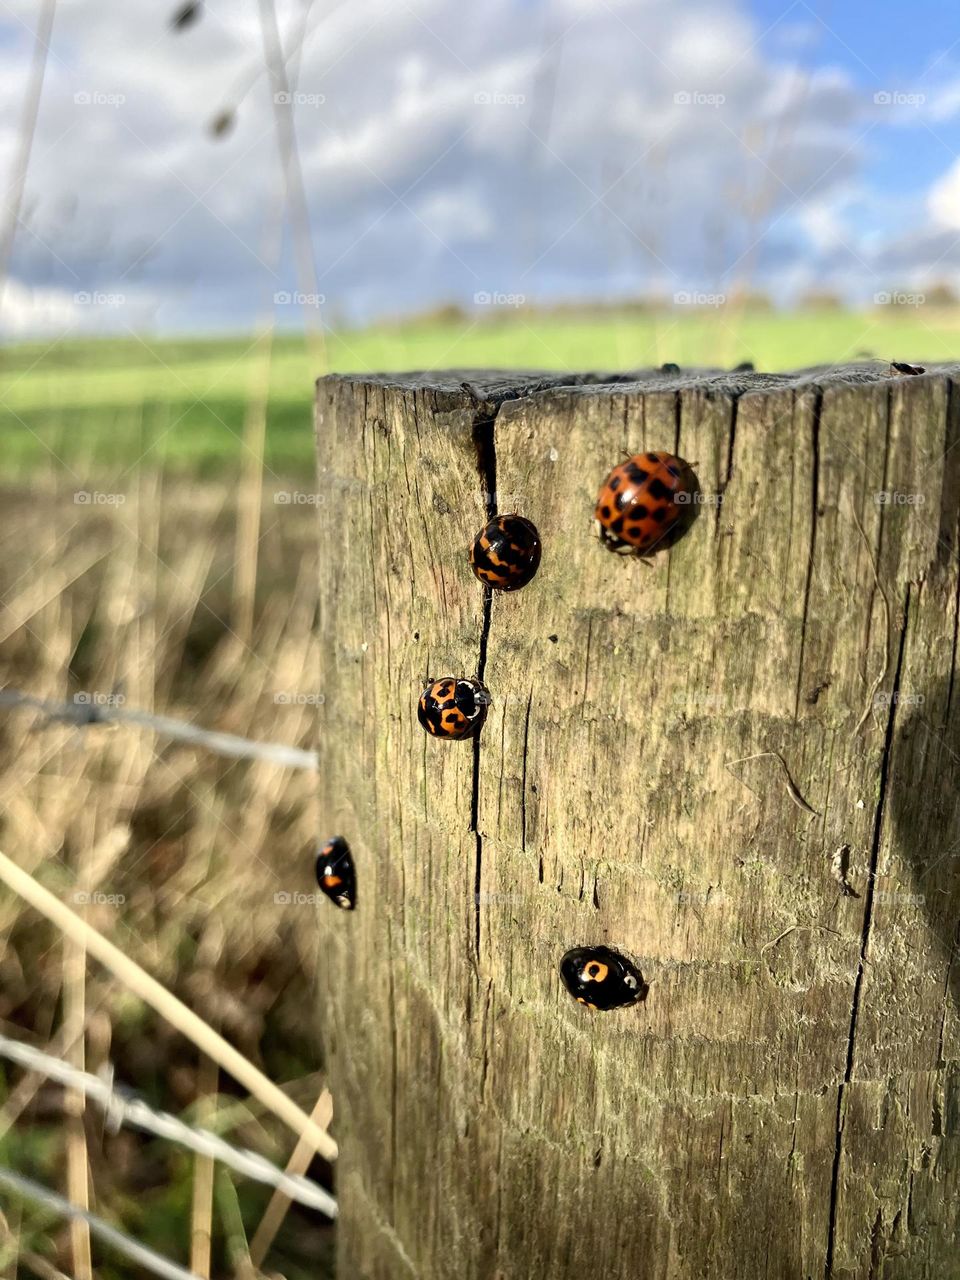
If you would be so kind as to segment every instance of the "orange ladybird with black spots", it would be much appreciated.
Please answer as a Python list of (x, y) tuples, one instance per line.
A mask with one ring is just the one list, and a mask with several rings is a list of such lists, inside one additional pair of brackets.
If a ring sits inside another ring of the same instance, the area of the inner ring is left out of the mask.
[(619, 554), (649, 557), (672, 546), (689, 530), (699, 511), (700, 487), (691, 465), (681, 458), (665, 452), (648, 452), (629, 457), (610, 472), (600, 488), (595, 509), (596, 528), (601, 542), (607, 549)]
[(542, 550), (539, 534), (531, 520), (516, 514), (506, 514), (493, 517), (476, 536), (470, 550), (469, 561), (474, 574), (482, 583), (496, 590), (507, 591), (518, 590), (530, 582), (539, 568)]
[(462, 740), (477, 737), (483, 725), (491, 699), (488, 691), (480, 679), (452, 676), (428, 678), (419, 699), (418, 718), (422, 727), (433, 737), (449, 740)]

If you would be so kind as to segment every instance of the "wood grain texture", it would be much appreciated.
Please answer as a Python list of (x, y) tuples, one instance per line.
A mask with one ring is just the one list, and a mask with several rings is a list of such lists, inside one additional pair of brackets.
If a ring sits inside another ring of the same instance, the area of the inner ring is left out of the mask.
[[(358, 911), (346, 914), (321, 903), (320, 1031), (335, 1094), (341, 1272), (345, 1277), (491, 1280), (695, 1277), (960, 1277), (960, 1025), (956, 922), (960, 908), (960, 718), (956, 688), (960, 474), (960, 368), (901, 378), (879, 365), (792, 374), (571, 375), (461, 373), (322, 379), (318, 385), (323, 721), (319, 740), (323, 835), (344, 834), (358, 864)], [(596, 489), (625, 450), (671, 449), (695, 464), (705, 499), (690, 534), (652, 567), (607, 554), (591, 531)], [(529, 587), (485, 603), (465, 558), (471, 539), (492, 509), (526, 514), (543, 536), (543, 566)], [(576, 1005), (559, 984), (558, 961), (568, 947), (604, 942), (634, 957), (651, 988), (644, 1004), (604, 1014)], [(421, 681), (444, 673), (483, 675), (494, 701), (479, 744), (429, 741), (415, 719)]]

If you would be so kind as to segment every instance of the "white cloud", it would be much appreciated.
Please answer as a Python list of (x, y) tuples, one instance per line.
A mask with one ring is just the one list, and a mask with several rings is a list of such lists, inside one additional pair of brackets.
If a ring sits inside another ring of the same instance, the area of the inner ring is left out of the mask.
[(951, 167), (930, 189), (927, 201), (930, 213), (935, 222), (943, 227), (960, 229), (960, 161), (956, 161)]
[(938, 124), (952, 120), (960, 110), (960, 85), (954, 85), (934, 95), (929, 103), (928, 110), (929, 117), (934, 123)]
[[(840, 70), (826, 66), (806, 76), (770, 59), (742, 0), (688, 0), (681, 14), (673, 0), (547, 0), (487, 0), (479, 7), (442, 0), (345, 0), (329, 12), (316, 0), (300, 64), (295, 115), (321, 290), (338, 313), (360, 317), (471, 296), (479, 289), (570, 296), (645, 288), (728, 287), (753, 268), (772, 281), (791, 279), (797, 264), (811, 271), (857, 229), (844, 212), (864, 155), (860, 135), (874, 107)], [(191, 328), (250, 324), (263, 293), (298, 285), (289, 247), (276, 269), (265, 256), (265, 231), (282, 187), (256, 4), (208, 0), (201, 22), (176, 36), (165, 25), (175, 0), (61, 0), (14, 269), (21, 286), (68, 297), (83, 289), (138, 297), (138, 316), (156, 315), (159, 324)], [(22, 25), (35, 22), (34, 0), (6, 0), (0, 38), (0, 164), (9, 165), (30, 44)], [(233, 130), (217, 142), (206, 126), (247, 85)], [(279, 0), (283, 38), (298, 29), (303, 0)]]
[(703, 6), (691, 5), (687, 14), (675, 10), (664, 43), (652, 45), (646, 34), (646, 22), (631, 26), (631, 33), (643, 32), (643, 43), (652, 50), (662, 48), (661, 61), (673, 76), (691, 77), (698, 87), (706, 90), (708, 81), (725, 79), (732, 68), (736, 71), (744, 64), (756, 66), (750, 23), (729, 9), (717, 20), (707, 21)]
[(450, 188), (431, 193), (416, 207), (416, 213), (442, 239), (460, 238), (466, 241), (488, 241), (493, 234), (494, 224), (477, 189), (465, 182), (460, 188)]
[(845, 241), (856, 238), (855, 228), (849, 223), (846, 215), (849, 207), (846, 199), (840, 200), (827, 199), (822, 201), (811, 201), (804, 204), (798, 215), (798, 220), (809, 237), (812, 247), (817, 251), (832, 250), (843, 245)]
[(71, 329), (77, 324), (78, 317), (82, 314), (72, 295), (62, 290), (55, 289), (33, 288), (10, 280), (0, 295), (0, 323), (4, 331), (20, 337)]

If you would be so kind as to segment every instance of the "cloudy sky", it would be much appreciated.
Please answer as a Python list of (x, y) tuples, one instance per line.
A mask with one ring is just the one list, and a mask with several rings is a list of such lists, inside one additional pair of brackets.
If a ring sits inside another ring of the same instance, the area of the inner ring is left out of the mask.
[[(276, 0), (284, 56), (268, 75), (271, 0), (207, 0), (194, 21), (175, 32), (168, 21), (181, 0), (58, 0), (41, 103), (0, 318), (7, 334), (63, 327), (191, 332), (248, 329), (266, 306), (293, 325), (300, 311), (286, 296), (322, 294), (324, 320), (359, 322), (488, 295), (546, 302), (763, 288), (785, 303), (811, 288), (829, 288), (868, 304), (878, 290), (960, 282), (960, 46), (944, 3), (882, 0), (582, 0)], [(0, 167), (8, 212), (13, 198), (40, 0), (0, 0)], [(215, 137), (210, 122), (232, 111), (231, 126)], [(291, 124), (297, 146), (287, 164), (282, 146)]]

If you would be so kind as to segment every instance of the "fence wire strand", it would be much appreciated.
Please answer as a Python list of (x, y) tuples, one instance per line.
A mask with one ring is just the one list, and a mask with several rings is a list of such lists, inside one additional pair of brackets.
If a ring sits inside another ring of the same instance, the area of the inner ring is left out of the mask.
[(234, 758), (258, 759), (284, 767), (316, 771), (318, 767), (317, 753), (285, 744), (255, 741), (232, 734), (209, 730), (174, 718), (112, 704), (91, 702), (62, 703), (12, 689), (0, 689), (0, 708), (35, 709), (46, 715), (49, 720), (70, 723), (80, 728), (98, 724), (121, 723), (151, 730), (163, 736), (208, 749), (222, 755)]
[(124, 1255), (165, 1280), (202, 1280), (197, 1274), (183, 1268), (129, 1237), (93, 1214), (74, 1205), (64, 1198), (37, 1183), (0, 1166), (0, 1187), (6, 1187), (22, 1199), (29, 1201), (69, 1218), (84, 1220), (92, 1233)]
[(156, 1112), (141, 1099), (121, 1091), (105, 1079), (74, 1067), (37, 1049), (0, 1034), (0, 1055), (29, 1070), (37, 1072), (70, 1088), (80, 1090), (103, 1110), (107, 1125), (115, 1129), (127, 1124), (185, 1147), (201, 1155), (216, 1159), (236, 1172), (281, 1191), (288, 1197), (333, 1219), (337, 1217), (337, 1203), (333, 1196), (313, 1181), (300, 1175), (286, 1173), (260, 1154), (233, 1147), (223, 1139), (207, 1130), (188, 1125), (166, 1112)]

